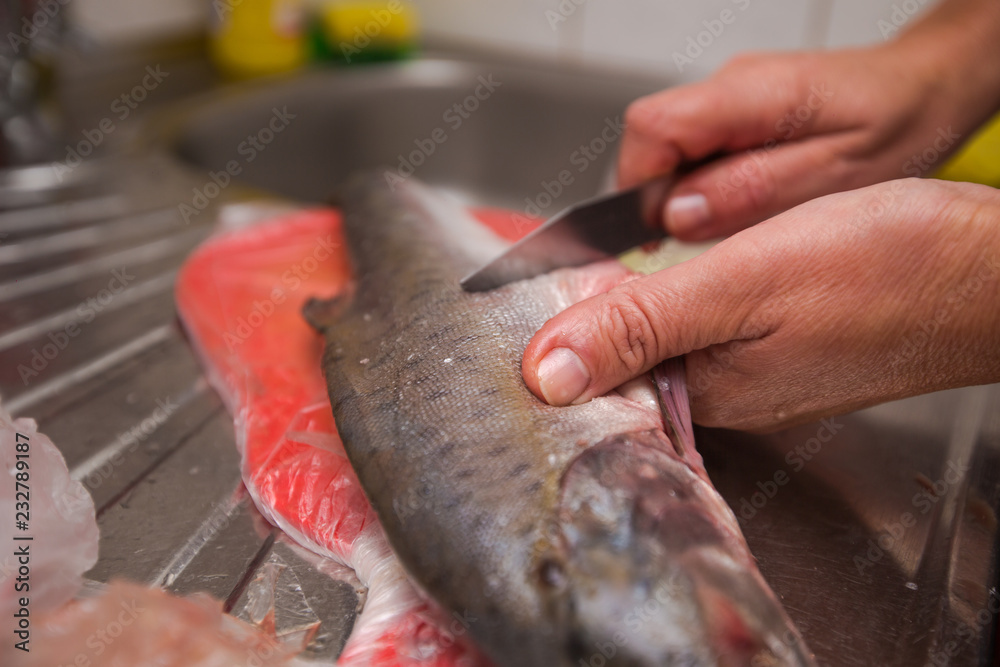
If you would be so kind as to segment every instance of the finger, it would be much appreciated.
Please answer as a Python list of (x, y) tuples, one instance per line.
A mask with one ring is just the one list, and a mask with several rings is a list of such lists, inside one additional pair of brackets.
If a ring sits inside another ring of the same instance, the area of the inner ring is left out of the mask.
[[(739, 150), (762, 145), (768, 140), (788, 139), (808, 133), (821, 115), (812, 112), (808, 121), (796, 122), (796, 127), (784, 127), (788, 115), (810, 99), (810, 82), (786, 58), (758, 58), (748, 57), (728, 67), (719, 75), (704, 82), (670, 89), (636, 100), (626, 111), (626, 127), (619, 160), (619, 185), (626, 188), (665, 173), (670, 173), (683, 163), (697, 161), (718, 152)], [(813, 106), (819, 107), (826, 99), (821, 95), (814, 95)]]
[(650, 276), (635, 279), (572, 306), (550, 320), (531, 340), (523, 357), (522, 372), (527, 386), (540, 398), (553, 405), (579, 404), (598, 396), (651, 369), (658, 361), (717, 343), (762, 335), (767, 326), (754, 315), (755, 305), (771, 290), (767, 272), (759, 268), (767, 265), (753, 243), (733, 251), (724, 243), (702, 256)]
[(843, 145), (850, 145), (850, 137), (842, 132), (815, 137), (809, 140), (778, 145), (774, 148), (747, 151), (715, 161), (683, 178), (675, 187), (664, 207), (663, 214), (668, 231), (681, 240), (698, 241), (729, 235), (816, 197), (869, 184), (861, 181), (856, 168), (852, 168), (852, 161), (843, 151)]

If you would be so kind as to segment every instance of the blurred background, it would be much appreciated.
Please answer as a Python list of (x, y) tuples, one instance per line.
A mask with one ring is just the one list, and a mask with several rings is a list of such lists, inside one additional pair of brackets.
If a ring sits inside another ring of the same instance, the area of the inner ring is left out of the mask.
[[(414, 0), (426, 40), (462, 43), (556, 59), (640, 69), (654, 72), (667, 70), (683, 81), (702, 77), (735, 54), (746, 50), (839, 47), (880, 42), (893, 33), (896, 26), (931, 7), (933, 0), (706, 0), (429, 0)], [(72, 18), (85, 34), (100, 42), (117, 43), (195, 32), (205, 26), (210, 0), (75, 0), (67, 6)], [(674, 51), (684, 53), (689, 37), (695, 38), (726, 9), (734, 12), (735, 20), (725, 28), (725, 38), (712, 40), (690, 66), (678, 73), (671, 58)], [(225, 6), (228, 0), (215, 0), (216, 5)]]
[[(566, 69), (645, 78), (657, 88), (703, 79), (737, 53), (750, 51), (837, 48), (875, 44), (894, 38), (937, 0), (528, 0), (359, 0), (6, 0), (8, 44), (20, 58), (28, 51), (35, 55), (28, 75), (1, 84), (8, 92), (0, 113), (9, 147), (6, 159), (0, 149), (0, 164), (26, 164), (60, 157), (45, 154), (43, 135), (75, 136), (102, 113), (129, 65), (168, 61), (176, 73), (166, 90), (149, 91), (154, 104), (139, 104), (135, 115), (142, 116), (158, 104), (184, 98), (228, 80), (284, 73), (319, 64), (354, 65), (362, 62), (404, 59), (420, 52), (548, 64)], [(946, 178), (1000, 184), (1000, 165), (994, 154), (1000, 143), (1000, 120), (993, 120), (973, 144), (937, 174)], [(62, 100), (55, 114), (38, 104), (49, 91), (48, 99)], [(27, 16), (41, 26), (26, 49), (22, 37), (34, 33)], [(9, 118), (20, 118), (11, 129)], [(0, 79), (10, 71), (0, 67)]]

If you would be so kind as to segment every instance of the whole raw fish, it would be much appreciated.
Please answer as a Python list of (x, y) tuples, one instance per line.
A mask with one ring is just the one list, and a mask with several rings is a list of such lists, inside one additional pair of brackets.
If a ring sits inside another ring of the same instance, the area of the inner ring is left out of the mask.
[(668, 362), (657, 371), (656, 385), (648, 378), (582, 405), (554, 409), (530, 394), (520, 375), (521, 356), (533, 332), (568, 305), (624, 278), (626, 272), (615, 262), (556, 272), (484, 293), (464, 293), (458, 280), (503, 250), (504, 243), (449, 200), (412, 180), (389, 187), (378, 174), (353, 179), (341, 196), (356, 282), (344, 297), (306, 305), (306, 317), (326, 335), (324, 368), (336, 423), (349, 457), (401, 561), (421, 587), (452, 612), (499, 665), (556, 665), (801, 666), (814, 664), (805, 645), (757, 569), (730, 509), (710, 484), (692, 440), (682, 362)]

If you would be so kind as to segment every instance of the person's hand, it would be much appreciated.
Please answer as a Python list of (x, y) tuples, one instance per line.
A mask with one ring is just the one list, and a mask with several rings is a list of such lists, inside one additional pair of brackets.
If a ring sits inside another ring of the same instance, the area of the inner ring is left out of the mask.
[(923, 175), (959, 147), (1000, 104), (1000, 4), (993, 0), (947, 2), (902, 39), (878, 47), (848, 51), (750, 55), (737, 58), (704, 82), (673, 88), (635, 101), (628, 110), (619, 163), (619, 183), (624, 187), (718, 156), (679, 180), (662, 213), (669, 232), (684, 240), (699, 240), (728, 235), (817, 196), (900, 178)]
[(763, 430), (843, 412), (892, 399), (945, 388), (1000, 380), (1000, 191), (983, 186), (907, 179), (816, 199), (739, 233), (692, 260), (648, 276), (638, 278), (574, 305), (549, 321), (533, 338), (525, 352), (522, 370), (527, 385), (537, 396), (556, 406), (583, 402), (605, 393), (670, 357), (687, 353), (687, 375), (694, 419), (704, 425)]

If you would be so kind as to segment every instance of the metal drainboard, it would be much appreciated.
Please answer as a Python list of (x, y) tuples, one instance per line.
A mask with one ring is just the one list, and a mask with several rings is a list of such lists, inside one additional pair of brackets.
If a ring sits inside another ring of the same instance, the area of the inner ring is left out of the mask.
[[(200, 180), (151, 156), (103, 165), (104, 181), (126, 186), (114, 192), (81, 192), (71, 199), (0, 211), (0, 391), (5, 409), (17, 416), (32, 416), (63, 452), (73, 477), (81, 481), (94, 497), (101, 532), (99, 561), (88, 574), (87, 592), (114, 578), (125, 578), (186, 595), (202, 590), (223, 601), (226, 611), (250, 621), (250, 588), (255, 582), (270, 588), (278, 633), (287, 633), (320, 623), (303, 657), (329, 663), (339, 654), (354, 623), (360, 595), (347, 576), (330, 577), (314, 556), (295, 546), (259, 516), (241, 485), (232, 418), (207, 382), (177, 322), (172, 296), (176, 273), (186, 256), (211, 233), (211, 214), (186, 225), (175, 205)], [(74, 323), (79, 332), (71, 338), (64, 333)]]

